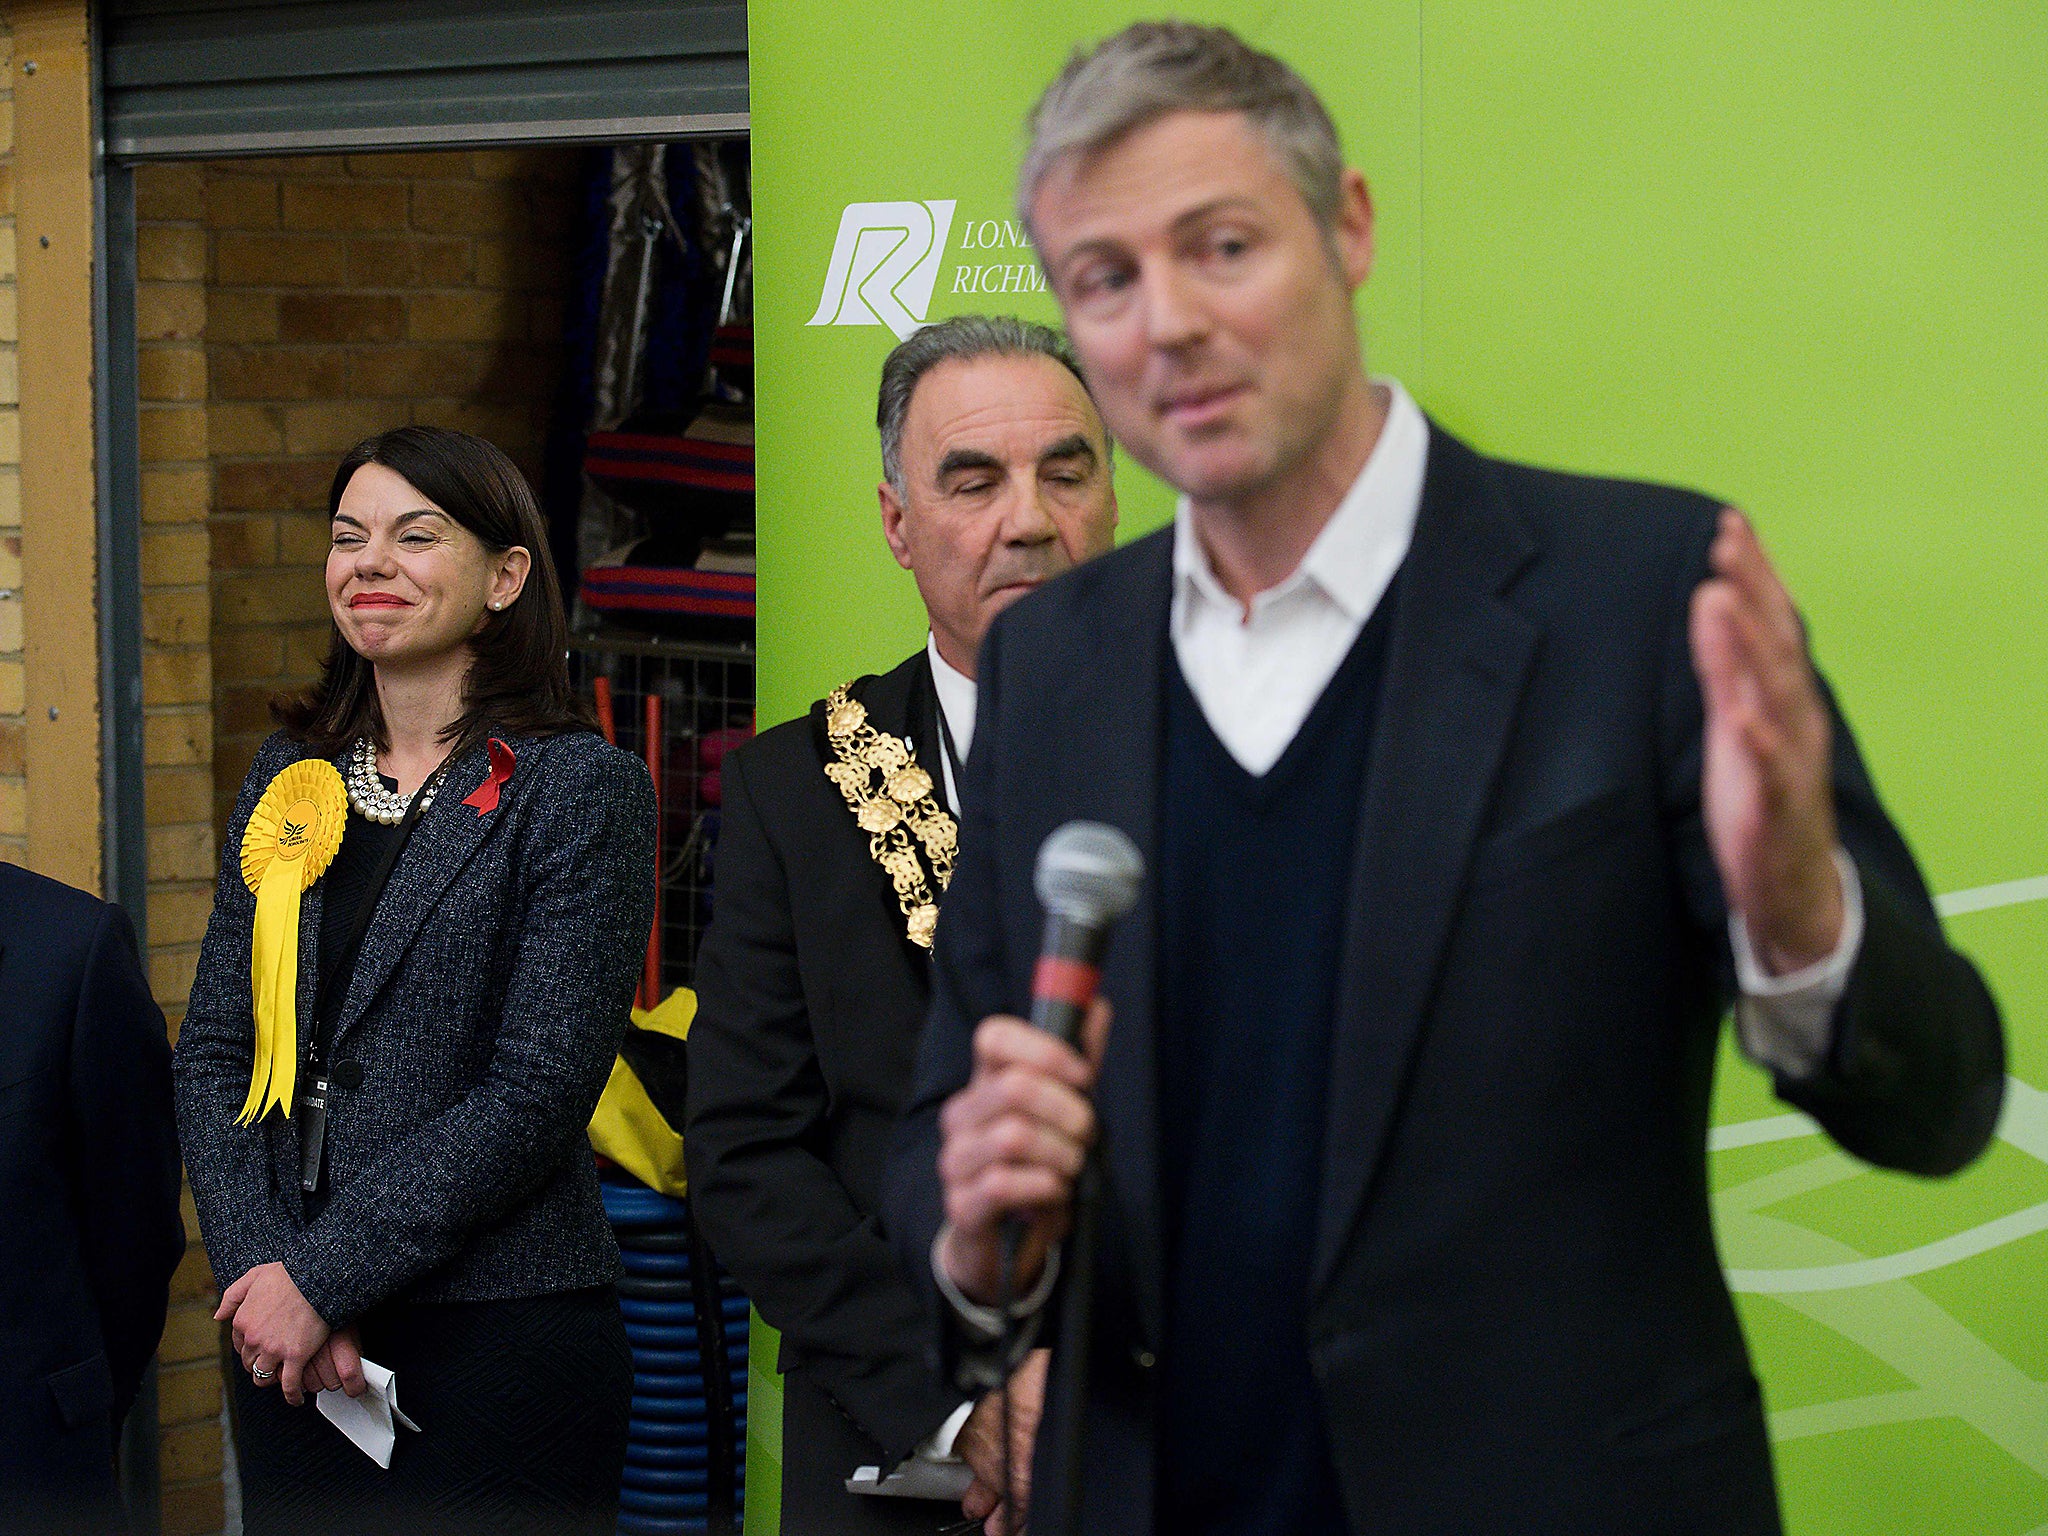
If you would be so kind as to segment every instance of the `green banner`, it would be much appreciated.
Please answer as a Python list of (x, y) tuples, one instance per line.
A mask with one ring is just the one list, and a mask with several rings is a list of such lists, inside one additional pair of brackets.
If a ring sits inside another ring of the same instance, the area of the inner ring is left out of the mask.
[[(1756, 1069), (1725, 1053), (1711, 1157), (1721, 1243), (1765, 1389), (1792, 1536), (2048, 1536), (2048, 801), (2031, 761), (2048, 697), (2048, 558), (2038, 464), (2048, 415), (2048, 14), (2040, 6), (1901, 3), (1634, 5), (1605, 0), (1382, 4), (1260, 0), (1189, 8), (1289, 58), (1322, 93), (1379, 207), (1380, 264), (1358, 307), (1371, 365), (1401, 377), (1435, 417), (1488, 451), (1574, 469), (1671, 481), (1715, 491), (1752, 513), (1794, 590), (1883, 791), (1941, 897), (1952, 937), (1983, 964), (2007, 1014), (2012, 1053), (2009, 1107), (1992, 1153), (1959, 1180), (1932, 1184), (1865, 1169), (1786, 1112)], [(761, 721), (789, 718), (844, 678), (893, 665), (923, 634), (915, 590), (884, 548), (874, 501), (876, 370), (899, 329), (975, 309), (1055, 320), (1011, 197), (1023, 113), (1070, 49), (1152, 9), (1080, 0), (1014, 5), (753, 0), (751, 43), (758, 284)], [(756, 1332), (748, 1532), (774, 1531), (779, 1470), (773, 1354)], [(1159, 525), (1171, 499), (1128, 461), (1118, 466), (1126, 538)]]

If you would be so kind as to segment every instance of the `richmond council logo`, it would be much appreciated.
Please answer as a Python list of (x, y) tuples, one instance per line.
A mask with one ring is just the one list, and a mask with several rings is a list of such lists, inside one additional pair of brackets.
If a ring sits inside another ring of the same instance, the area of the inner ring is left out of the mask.
[(902, 341), (924, 322), (954, 216), (956, 199), (922, 201), (865, 202), (849, 204), (843, 212), (817, 311), (807, 325), (885, 325)]

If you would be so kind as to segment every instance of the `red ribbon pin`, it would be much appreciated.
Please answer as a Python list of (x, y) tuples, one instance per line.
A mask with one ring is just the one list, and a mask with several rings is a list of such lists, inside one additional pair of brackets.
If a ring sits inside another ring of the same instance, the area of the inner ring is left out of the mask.
[(506, 743), (495, 737), (487, 742), (491, 768), (486, 780), (460, 803), (475, 808), (480, 817), (496, 810), (499, 804), (501, 787), (512, 777), (516, 763), (515, 755)]

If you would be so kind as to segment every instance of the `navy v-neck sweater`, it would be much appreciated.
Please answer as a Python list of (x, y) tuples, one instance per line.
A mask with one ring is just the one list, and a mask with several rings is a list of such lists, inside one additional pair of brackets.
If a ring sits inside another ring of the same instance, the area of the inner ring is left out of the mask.
[(1330, 1040), (1355, 838), (1398, 584), (1388, 592), (1284, 755), (1261, 777), (1245, 772), (1217, 738), (1176, 664), (1169, 667), (1160, 833), (1159, 1112), (1168, 1258), (1159, 1427), (1158, 1530), (1234, 1536), (1340, 1536), (1347, 1532), (1308, 1353), (1308, 1294), (1321, 1174)]

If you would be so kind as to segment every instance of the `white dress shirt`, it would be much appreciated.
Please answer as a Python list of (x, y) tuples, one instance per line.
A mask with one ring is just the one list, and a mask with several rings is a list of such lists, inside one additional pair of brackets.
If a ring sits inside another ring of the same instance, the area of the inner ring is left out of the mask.
[[(1294, 572), (1244, 605), (1229, 595), (1217, 578), (1184, 497), (1176, 511), (1170, 636), (1182, 674), (1216, 736), (1246, 772), (1261, 776), (1280, 758), (1351, 649), (1409, 551), (1420, 506), (1428, 452), (1428, 423), (1408, 392), (1395, 379), (1374, 379), (1391, 397), (1386, 423), (1366, 464)], [(1797, 1079), (1819, 1068), (1831, 1042), (1830, 1020), (1860, 946), (1863, 922), (1860, 885), (1853, 862), (1837, 849), (1845, 903), (1845, 927), (1835, 953), (1819, 963), (1779, 978), (1762, 970), (1739, 915), (1730, 913), (1730, 934), (1741, 995), (1736, 1007), (1737, 1039), (1752, 1060)]]
[[(928, 632), (927, 652), (939, 705), (955, 751), (963, 764), (971, 748), (976, 714), (976, 682), (950, 665), (940, 653), (934, 636)], [(936, 743), (944, 777), (948, 804), (958, 813), (960, 806), (951, 755), (945, 751), (944, 743)]]

